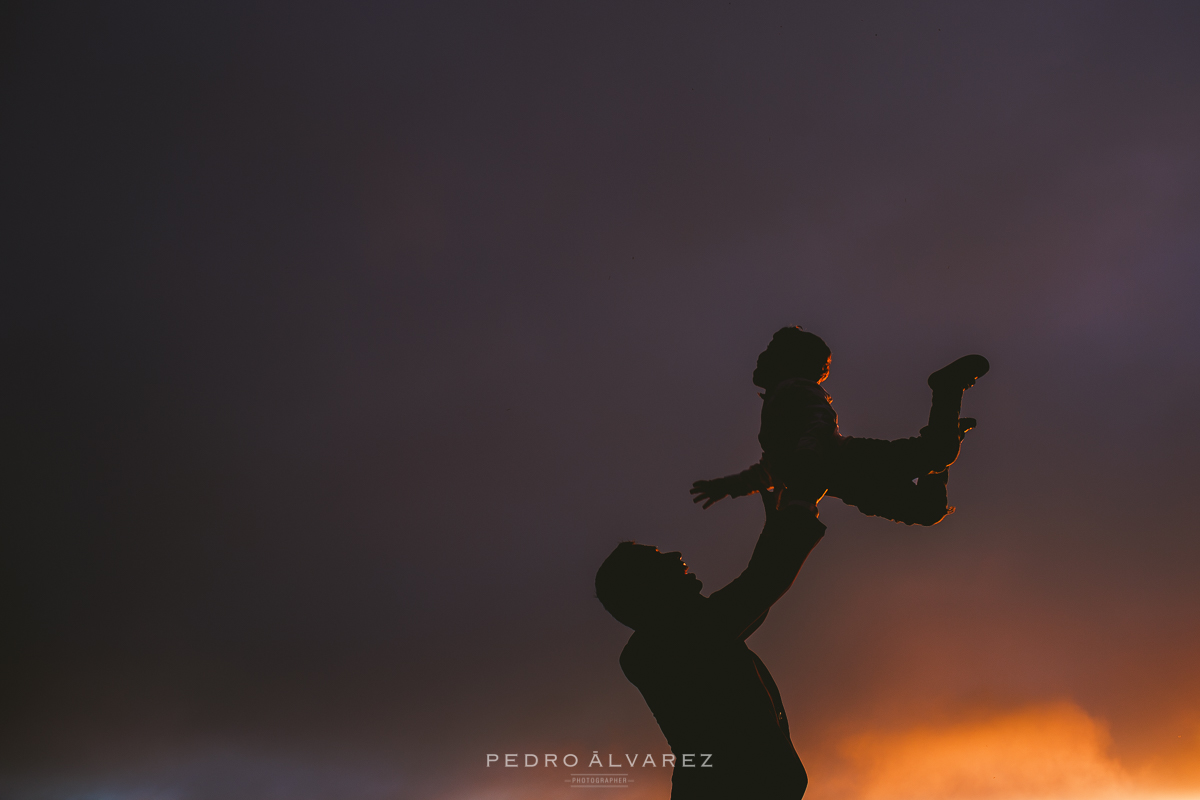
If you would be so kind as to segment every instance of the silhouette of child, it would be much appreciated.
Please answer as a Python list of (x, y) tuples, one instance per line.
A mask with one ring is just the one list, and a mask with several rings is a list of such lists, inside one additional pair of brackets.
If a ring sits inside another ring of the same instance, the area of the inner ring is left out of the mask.
[(778, 487), (810, 482), (826, 487), (829, 493), (867, 514), (909, 524), (934, 525), (954, 510), (947, 505), (948, 467), (956, 461), (963, 435), (976, 425), (974, 419), (959, 417), (963, 392), (990, 369), (987, 359), (979, 355), (967, 355), (928, 376), (933, 395), (929, 421), (917, 437), (891, 441), (841, 436), (831, 398), (820, 385), (827, 378), (832, 354), (823, 339), (798, 327), (780, 329), (759, 358), (752, 378), (755, 385), (764, 389), (759, 441), (764, 454), (759, 463), (738, 474), (694, 483), (690, 493), (705, 509), (726, 496), (735, 497), (756, 493), (761, 485)]

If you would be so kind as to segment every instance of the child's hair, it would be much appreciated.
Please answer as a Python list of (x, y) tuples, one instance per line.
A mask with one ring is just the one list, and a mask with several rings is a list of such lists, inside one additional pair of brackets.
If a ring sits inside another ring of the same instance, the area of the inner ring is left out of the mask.
[(760, 355), (754, 375), (755, 385), (768, 390), (784, 379), (798, 377), (819, 382), (827, 375), (831, 356), (831, 350), (820, 337), (797, 326), (789, 326), (776, 332), (766, 350)]

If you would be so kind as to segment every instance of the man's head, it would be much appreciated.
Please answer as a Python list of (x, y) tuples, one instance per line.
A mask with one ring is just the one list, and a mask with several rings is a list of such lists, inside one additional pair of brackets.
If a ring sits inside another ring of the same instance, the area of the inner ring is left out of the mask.
[(792, 378), (802, 378), (820, 383), (828, 376), (832, 352), (821, 338), (796, 326), (783, 328), (776, 332), (766, 350), (759, 356), (753, 378), (754, 385), (769, 390), (782, 381)]
[(620, 544), (600, 566), (595, 579), (596, 595), (607, 611), (623, 624), (636, 630), (667, 618), (672, 612), (699, 595), (702, 585), (697, 577), (689, 573), (679, 552), (661, 553), (654, 547), (627, 541)]

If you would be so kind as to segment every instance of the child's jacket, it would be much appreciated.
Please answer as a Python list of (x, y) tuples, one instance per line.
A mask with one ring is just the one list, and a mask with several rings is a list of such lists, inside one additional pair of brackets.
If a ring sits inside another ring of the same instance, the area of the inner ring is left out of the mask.
[(761, 395), (763, 399), (759, 440), (767, 462), (779, 467), (810, 454), (815, 457), (827, 455), (840, 438), (837, 415), (831, 404), (831, 397), (816, 381), (791, 377)]

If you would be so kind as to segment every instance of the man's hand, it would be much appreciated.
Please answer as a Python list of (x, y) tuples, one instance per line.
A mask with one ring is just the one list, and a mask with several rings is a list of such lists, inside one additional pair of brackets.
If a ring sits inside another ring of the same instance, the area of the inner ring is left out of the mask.
[[(811, 484), (807, 482), (796, 487), (786, 487), (771, 493), (774, 499), (774, 505), (767, 508), (769, 517), (773, 508), (783, 510), (781, 509), (793, 506), (797, 506), (805, 508), (815, 516), (819, 514), (817, 505), (826, 493), (826, 489)], [(763, 502), (767, 502), (765, 492)]]
[(793, 506), (803, 507), (816, 516), (818, 515), (817, 505), (826, 493), (827, 489), (818, 482), (816, 474), (811, 469), (796, 476), (795, 484), (778, 488), (772, 492), (763, 491), (763, 498), (768, 518), (776, 511)]
[(766, 515), (768, 520), (778, 512), (779, 506), (779, 501), (783, 491), (782, 488), (772, 490), (768, 488), (762, 488), (760, 492)]

